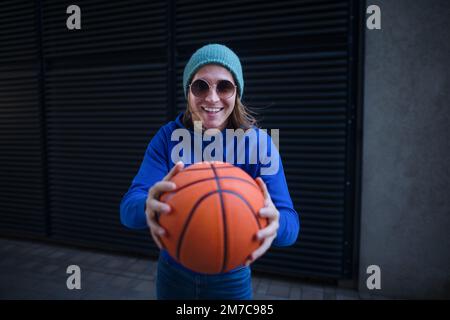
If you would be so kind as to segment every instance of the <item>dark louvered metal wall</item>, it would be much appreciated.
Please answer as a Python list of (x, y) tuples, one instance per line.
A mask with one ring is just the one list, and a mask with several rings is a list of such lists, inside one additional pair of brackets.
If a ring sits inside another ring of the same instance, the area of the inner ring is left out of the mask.
[(125, 7), (122, 1), (78, 1), (82, 16), (82, 31), (68, 32), (65, 26), (65, 10), (70, 3), (63, 1), (43, 1), (43, 54), (48, 64), (45, 80), (45, 93), (47, 108), (49, 185), (51, 220), (51, 236), (55, 239), (107, 248), (148, 252), (155, 249), (147, 232), (134, 232), (126, 229), (120, 224), (118, 210), (121, 198), (136, 173), (147, 144), (156, 131), (167, 120), (167, 6), (164, 1), (127, 1)]
[(32, 1), (0, 1), (0, 8), (0, 153), (0, 233), (11, 235), (25, 235), (44, 236), (46, 232), (46, 224), (45, 195), (46, 197), (44, 154), (45, 150), (39, 79), (41, 75), (36, 7)]
[[(5, 84), (0, 91), (1, 199), (12, 204), (3, 206), (0, 219), (4, 233), (24, 227), (23, 218), (32, 220), (33, 224), (26, 224), (30, 230), (62, 242), (157, 255), (156, 249), (147, 233), (126, 230), (119, 222), (119, 204), (138, 168), (147, 144), (158, 128), (186, 108), (181, 86), (183, 68), (192, 52), (205, 43), (215, 42), (227, 44), (241, 56), (246, 81), (244, 103), (260, 113), (262, 128), (280, 128), (280, 147), (290, 191), (297, 210), (301, 214), (302, 228), (299, 240), (293, 247), (273, 249), (255, 264), (255, 269), (288, 275), (342, 279), (352, 276), (352, 263), (354, 151), (353, 119), (355, 114), (355, 87), (354, 68), (357, 61), (352, 18), (358, 11), (357, 4), (349, 0), (257, 1), (77, 1), (82, 13), (81, 31), (68, 31), (65, 26), (69, 1), (41, 0), (32, 5), (9, 2), (1, 13), (12, 22), (0, 31), (2, 41), (0, 81)], [(23, 12), (29, 12), (29, 28), (23, 23)]]

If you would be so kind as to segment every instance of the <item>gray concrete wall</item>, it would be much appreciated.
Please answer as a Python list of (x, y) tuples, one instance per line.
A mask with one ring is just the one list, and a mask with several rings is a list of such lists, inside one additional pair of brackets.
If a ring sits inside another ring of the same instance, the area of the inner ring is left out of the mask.
[(371, 290), (370, 293), (397, 298), (450, 298), (450, 88), (450, 2), (443, 0), (379, 0), (367, 1), (366, 5), (377, 4), (381, 9), (381, 30), (366, 30), (363, 124), (362, 194), (361, 213), (359, 291), (369, 292), (366, 286), (366, 270), (369, 265), (378, 265), (381, 269), (381, 290)]

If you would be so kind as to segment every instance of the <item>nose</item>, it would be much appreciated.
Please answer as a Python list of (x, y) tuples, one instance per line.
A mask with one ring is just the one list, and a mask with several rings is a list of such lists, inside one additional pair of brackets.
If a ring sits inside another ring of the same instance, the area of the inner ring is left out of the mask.
[(215, 86), (211, 86), (209, 91), (208, 94), (205, 99), (207, 102), (216, 103), (219, 101), (220, 101), (220, 99), (217, 93), (216, 88)]

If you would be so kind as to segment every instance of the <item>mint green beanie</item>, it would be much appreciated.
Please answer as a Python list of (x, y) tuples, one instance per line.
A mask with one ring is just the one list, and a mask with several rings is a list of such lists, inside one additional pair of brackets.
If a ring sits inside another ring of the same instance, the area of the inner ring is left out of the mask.
[(217, 64), (223, 66), (231, 72), (238, 87), (240, 97), (242, 98), (244, 86), (242, 67), (239, 58), (232, 50), (225, 46), (220, 44), (210, 44), (204, 46), (196, 51), (191, 57), (185, 67), (183, 75), (183, 85), (185, 97), (187, 98), (188, 92), (188, 88), (193, 77), (198, 70), (203, 66), (207, 64)]

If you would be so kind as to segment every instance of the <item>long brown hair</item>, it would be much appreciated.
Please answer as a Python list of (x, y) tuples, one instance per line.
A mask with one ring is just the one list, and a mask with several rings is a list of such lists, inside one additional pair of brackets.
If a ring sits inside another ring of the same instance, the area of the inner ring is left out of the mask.
[[(243, 105), (238, 94), (236, 94), (235, 105), (232, 112), (229, 116), (227, 120), (227, 124), (226, 128), (233, 129), (237, 129), (241, 128), (246, 130), (254, 126), (257, 127), (256, 113), (247, 108), (245, 105)], [(188, 100), (186, 111), (185, 111), (182, 119), (183, 125), (187, 128), (193, 128), (192, 115), (190, 111), (189, 101)]]

